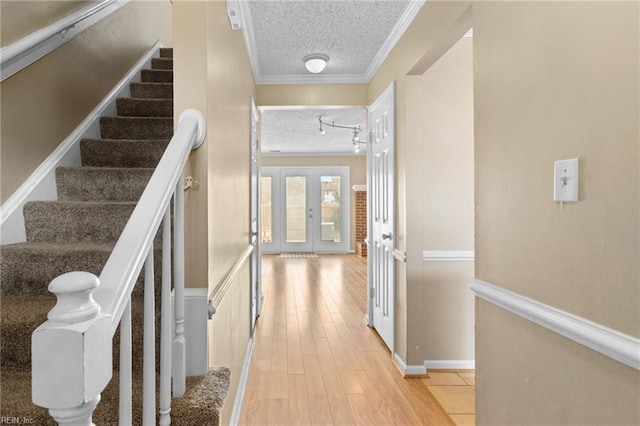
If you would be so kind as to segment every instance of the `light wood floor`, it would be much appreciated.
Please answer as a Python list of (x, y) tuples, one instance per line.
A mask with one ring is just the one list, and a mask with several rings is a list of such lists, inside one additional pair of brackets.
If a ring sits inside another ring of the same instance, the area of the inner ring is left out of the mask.
[(370, 425), (454, 425), (452, 420), (434, 398), (420, 378), (404, 379), (391, 359), (390, 353), (378, 335), (364, 324), (366, 293), (366, 260), (353, 255), (324, 255), (316, 258), (281, 258), (277, 256), (264, 256), (262, 262), (262, 279), (265, 303), (254, 337), (254, 350), (240, 423), (244, 425), (288, 424), (293, 425), (326, 424), (341, 425), (357, 424)]

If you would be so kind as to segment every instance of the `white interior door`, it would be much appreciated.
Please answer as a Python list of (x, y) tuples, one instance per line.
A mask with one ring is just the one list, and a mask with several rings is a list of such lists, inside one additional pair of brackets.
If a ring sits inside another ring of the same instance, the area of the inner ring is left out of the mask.
[(394, 308), (395, 282), (393, 250), (394, 250), (394, 238), (395, 132), (395, 109), (394, 82), (375, 100), (368, 110), (368, 119), (370, 148), (368, 154), (369, 215), (368, 289), (369, 293), (368, 320), (369, 324), (374, 327), (391, 351), (394, 352)]
[(251, 113), (251, 136), (250, 140), (251, 148), (251, 161), (250, 168), (251, 172), (250, 181), (250, 213), (251, 243), (255, 246), (250, 260), (251, 264), (251, 331), (253, 331), (256, 319), (260, 314), (262, 299), (260, 261), (260, 240), (258, 230), (260, 229), (259, 206), (260, 199), (259, 194), (259, 169), (258, 158), (259, 154), (258, 145), (258, 130), (259, 114), (252, 97), (251, 102), (252, 115)]
[(283, 168), (280, 172), (280, 186), (282, 209), (280, 229), (281, 229), (281, 252), (313, 252), (313, 241), (314, 234), (313, 223), (314, 212), (313, 207), (312, 189), (313, 176), (312, 169), (306, 168)]

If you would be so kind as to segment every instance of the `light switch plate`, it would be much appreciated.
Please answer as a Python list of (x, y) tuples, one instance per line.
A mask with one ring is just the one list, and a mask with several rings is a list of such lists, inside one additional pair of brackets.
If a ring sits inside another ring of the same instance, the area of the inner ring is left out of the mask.
[(579, 162), (577, 158), (574, 159), (571, 159), (555, 161), (554, 166), (554, 201), (559, 202), (578, 202), (579, 182)]

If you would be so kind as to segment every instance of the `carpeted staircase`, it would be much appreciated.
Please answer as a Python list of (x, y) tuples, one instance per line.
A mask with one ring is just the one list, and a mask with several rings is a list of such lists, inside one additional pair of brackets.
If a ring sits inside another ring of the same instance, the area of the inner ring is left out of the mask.
[[(28, 202), (24, 208), (27, 242), (2, 246), (0, 251), (1, 305), (0, 353), (1, 373), (0, 416), (32, 420), (35, 425), (55, 424), (45, 410), (31, 403), (31, 333), (46, 320), (48, 311), (55, 305), (55, 297), (46, 289), (52, 279), (66, 272), (78, 270), (99, 274), (173, 134), (173, 55), (171, 49), (162, 48), (159, 57), (152, 59), (152, 69), (142, 70), (142, 82), (130, 84), (131, 98), (117, 99), (117, 116), (100, 118), (101, 138), (81, 140), (82, 167), (74, 168), (61, 167), (56, 170), (57, 201)], [(229, 370), (225, 368), (211, 369), (207, 376), (188, 378), (186, 395), (172, 401), (172, 425), (218, 425), (220, 412), (229, 386)], [(135, 372), (142, 369), (142, 287), (140, 278), (132, 299), (134, 370), (134, 424), (141, 424), (141, 376)], [(118, 424), (118, 332), (114, 338), (114, 377), (102, 396), (102, 400), (94, 414), (94, 422), (98, 425)], [(155, 259), (160, 260), (159, 251)]]

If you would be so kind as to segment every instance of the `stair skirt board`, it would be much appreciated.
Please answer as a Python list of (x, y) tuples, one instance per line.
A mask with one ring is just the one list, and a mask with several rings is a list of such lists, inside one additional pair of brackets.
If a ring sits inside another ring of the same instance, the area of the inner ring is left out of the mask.
[(16, 243), (26, 241), (26, 236), (24, 230), (24, 219), (22, 209), (26, 202), (37, 200), (55, 200), (57, 196), (55, 177), (55, 169), (60, 166), (77, 167), (81, 165), (79, 142), (85, 138), (100, 138), (99, 117), (117, 114), (115, 102), (117, 98), (130, 96), (130, 83), (140, 82), (142, 68), (151, 66), (153, 56), (157, 57), (162, 46), (161, 42), (157, 41), (134, 65), (108, 94), (74, 130), (0, 207), (0, 241), (4, 244)]

